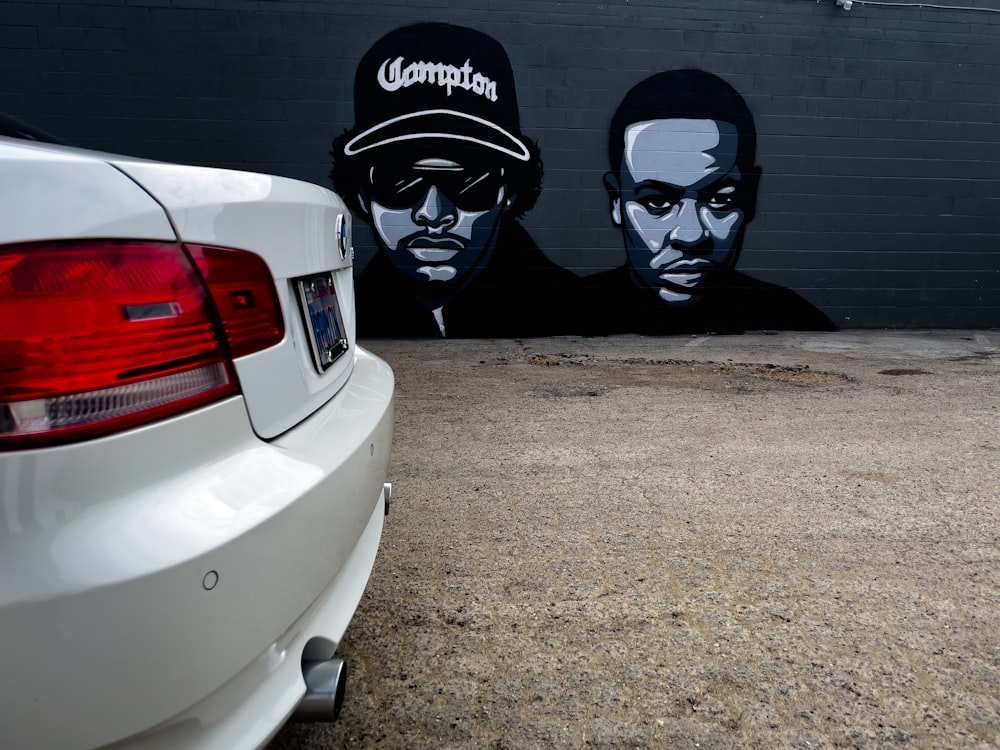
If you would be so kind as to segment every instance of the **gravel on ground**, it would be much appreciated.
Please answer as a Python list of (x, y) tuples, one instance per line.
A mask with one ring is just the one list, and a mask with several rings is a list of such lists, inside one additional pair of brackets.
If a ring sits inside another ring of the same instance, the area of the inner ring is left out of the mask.
[(395, 497), (368, 590), (340, 648), (351, 670), (341, 720), (331, 725), (287, 725), (267, 750), (359, 747), (420, 749), (681, 748), (999, 748), (1000, 726), (1000, 331), (846, 332), (823, 334), (411, 341), (373, 340), (364, 344), (393, 365), (397, 378), (396, 428), (390, 472)]

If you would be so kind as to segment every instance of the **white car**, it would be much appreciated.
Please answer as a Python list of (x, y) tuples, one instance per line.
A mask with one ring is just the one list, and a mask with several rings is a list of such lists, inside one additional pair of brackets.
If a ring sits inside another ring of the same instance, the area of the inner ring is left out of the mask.
[(343, 661), (334, 655), (366, 585), (377, 553), (391, 489), (385, 482), (392, 434), (394, 379), (390, 366), (356, 344), (349, 212), (335, 194), (316, 185), (260, 174), (151, 162), (0, 136), (0, 749), (23, 750), (258, 748), (291, 717), (333, 720), (343, 695)]

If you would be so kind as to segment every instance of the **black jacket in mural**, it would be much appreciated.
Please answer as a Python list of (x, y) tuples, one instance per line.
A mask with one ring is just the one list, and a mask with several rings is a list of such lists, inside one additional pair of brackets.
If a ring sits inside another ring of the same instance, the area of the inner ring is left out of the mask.
[(703, 298), (691, 304), (680, 306), (667, 304), (658, 298), (654, 290), (637, 286), (632, 282), (627, 265), (581, 279), (581, 285), (589, 304), (589, 316), (594, 334), (633, 333), (657, 335), (691, 333), (730, 333), (751, 330), (790, 330), (831, 331), (836, 329), (827, 316), (792, 290), (756, 279), (734, 270), (716, 272), (698, 289)]
[[(579, 280), (573, 273), (554, 264), (546, 257), (523, 228), (515, 222), (506, 222), (500, 227), (496, 247), (489, 264), (452, 298), (443, 305), (442, 314), (447, 338), (474, 338), (540, 336), (579, 333), (580, 321), (574, 313), (572, 306)], [(379, 250), (355, 281), (358, 337), (441, 337), (442, 333), (432, 311), (413, 297), (414, 284), (399, 273), (383, 250)]]

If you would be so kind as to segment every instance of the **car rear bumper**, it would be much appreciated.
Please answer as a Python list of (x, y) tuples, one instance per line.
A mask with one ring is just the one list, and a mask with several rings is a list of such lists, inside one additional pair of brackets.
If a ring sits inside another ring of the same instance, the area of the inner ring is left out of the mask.
[(334, 399), (292, 430), (268, 443), (254, 437), (240, 397), (139, 430), (63, 448), (0, 454), (3, 509), (0, 525), (0, 650), (0, 748), (20, 748), (251, 748), (260, 746), (279, 728), (305, 692), (299, 663), (308, 644), (311, 658), (332, 655), (359, 601), (372, 568), (382, 528), (383, 492), (392, 434), (393, 376), (387, 364), (359, 348), (351, 378)]

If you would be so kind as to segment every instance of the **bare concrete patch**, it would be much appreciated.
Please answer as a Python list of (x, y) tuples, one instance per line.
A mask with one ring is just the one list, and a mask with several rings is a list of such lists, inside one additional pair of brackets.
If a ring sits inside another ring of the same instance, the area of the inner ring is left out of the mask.
[(846, 479), (861, 480), (869, 482), (875, 482), (884, 485), (892, 485), (899, 481), (899, 477), (882, 471), (868, 470), (845, 470), (840, 472)]
[(999, 356), (997, 352), (993, 351), (975, 351), (966, 355), (949, 358), (949, 361), (960, 362), (982, 362), (995, 359)]
[[(516, 367), (563, 367), (569, 369), (588, 370), (601, 378), (604, 386), (648, 385), (658, 382), (676, 387), (689, 386), (703, 388), (732, 387), (734, 383), (745, 387), (772, 384), (786, 384), (796, 386), (820, 386), (843, 385), (852, 381), (851, 377), (838, 373), (812, 370), (808, 365), (793, 367), (773, 364), (630, 358), (611, 359), (567, 354), (533, 354), (522, 357), (502, 358), (499, 363)], [(592, 389), (584, 389), (578, 395), (600, 395)]]

